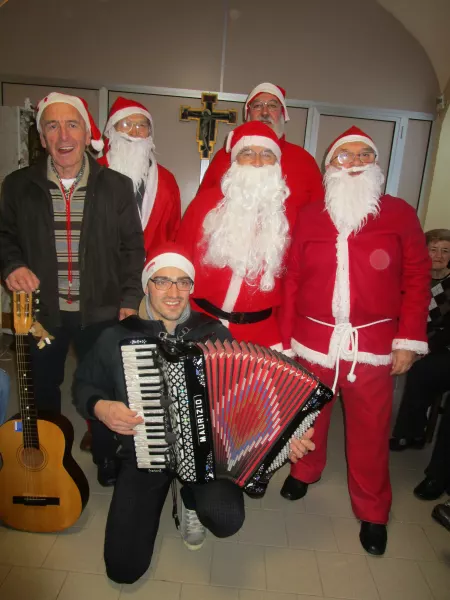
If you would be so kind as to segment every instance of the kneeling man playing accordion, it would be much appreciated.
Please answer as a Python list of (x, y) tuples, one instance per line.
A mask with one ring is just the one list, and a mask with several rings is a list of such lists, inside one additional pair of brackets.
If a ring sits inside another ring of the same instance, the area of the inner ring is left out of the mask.
[[(208, 345), (213, 348), (212, 340), (231, 355), (232, 345), (242, 354), (242, 347), (267, 359), (271, 365), (282, 365), (283, 372), (300, 370), (298, 365), (274, 351), (233, 341), (229, 330), (213, 317), (190, 310), (189, 297), (193, 290), (195, 271), (189, 256), (179, 245), (171, 243), (155, 251), (143, 271), (142, 282), (145, 295), (138, 316), (131, 316), (104, 332), (91, 352), (79, 367), (75, 376), (74, 393), (78, 411), (84, 418), (100, 420), (118, 435), (121, 444), (118, 454), (120, 468), (107, 519), (104, 550), (108, 577), (118, 583), (132, 583), (139, 579), (150, 565), (162, 509), (171, 484), (178, 472), (164, 464), (157, 468), (161, 455), (171, 445), (176, 446), (175, 435), (162, 430), (157, 415), (163, 401), (151, 401), (152, 369), (141, 357), (151, 356), (158, 344), (174, 348), (178, 345), (195, 345), (199, 354), (197, 342), (204, 342), (204, 352)], [(205, 527), (218, 537), (229, 537), (241, 529), (245, 516), (243, 494), (244, 487), (229, 478), (208, 479), (208, 465), (205, 471), (205, 483), (192, 483), (187, 475), (181, 491), (182, 505), (181, 534), (188, 549), (198, 549), (204, 543)], [(285, 458), (295, 462), (310, 450), (314, 450), (310, 420), (306, 417), (301, 428), (290, 429), (288, 437), (284, 439)], [(313, 390), (310, 397), (323, 395), (319, 405), (328, 399), (328, 390), (303, 372), (288, 391), (290, 397), (307, 381)], [(132, 410), (135, 379), (140, 393), (146, 393), (148, 398), (142, 409)], [(254, 389), (251, 395), (258, 403), (270, 384), (269, 377), (259, 378), (259, 390)], [(183, 385), (169, 377), (169, 383), (166, 387), (166, 396), (177, 395)], [(150, 469), (142, 456), (143, 446), (150, 455)], [(254, 422), (254, 413), (246, 413), (251, 426)], [(157, 440), (153, 446), (148, 442), (152, 436)], [(256, 443), (249, 454), (258, 452)], [(257, 435), (250, 426), (250, 432), (257, 440)], [(265, 437), (259, 446), (267, 446)], [(247, 416), (241, 413), (242, 421)]]

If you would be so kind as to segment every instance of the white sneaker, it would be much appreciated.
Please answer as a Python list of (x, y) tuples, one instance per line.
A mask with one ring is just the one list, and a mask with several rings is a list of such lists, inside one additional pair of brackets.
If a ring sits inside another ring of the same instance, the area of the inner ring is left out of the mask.
[(195, 511), (187, 509), (181, 500), (181, 509), (182, 513), (181, 517), (180, 532), (185, 545), (189, 550), (199, 550), (204, 543), (206, 536), (206, 529), (200, 522)]

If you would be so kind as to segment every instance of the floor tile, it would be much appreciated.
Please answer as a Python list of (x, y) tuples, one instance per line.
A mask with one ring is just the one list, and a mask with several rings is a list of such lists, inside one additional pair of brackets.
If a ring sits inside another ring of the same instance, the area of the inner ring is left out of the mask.
[(450, 565), (448, 564), (436, 562), (431, 562), (427, 561), (418, 563), (422, 573), (424, 576), (431, 590), (435, 600), (449, 600), (450, 596)]
[(367, 560), (378, 590), (381, 600), (432, 600), (432, 594), (424, 576), (421, 572), (419, 567), (414, 561), (400, 559), (372, 557), (368, 557)]
[(12, 567), (9, 565), (0, 565), (0, 586), (10, 571)]
[(307, 494), (304, 499), (305, 503), (305, 509), (306, 513), (329, 515), (330, 516), (352, 517), (353, 515), (347, 488), (346, 486), (323, 482), (320, 481), (316, 484), (311, 485), (308, 490)]
[(239, 600), (298, 600), (298, 598), (309, 600), (310, 599), (317, 600), (321, 600), (317, 596), (313, 597), (309, 596), (300, 596), (300, 597), (295, 594), (291, 594), (279, 592), (264, 591), (246, 590), (239, 590)]
[(103, 551), (104, 535), (104, 531), (95, 528), (91, 529), (87, 528), (74, 531), (65, 532), (59, 535), (53, 547), (49, 553), (45, 561), (43, 566), (47, 568), (92, 573), (104, 573)]
[(284, 499), (280, 494), (280, 490), (283, 483), (271, 482), (265, 494), (261, 501), (261, 506), (263, 509), (276, 510), (287, 512), (303, 513), (305, 510), (304, 500), (302, 499), (295, 501), (291, 501)]
[(273, 548), (266, 548), (267, 589), (273, 591), (318, 595), (322, 594), (322, 590), (316, 558), (314, 552), (305, 550)]
[(247, 543), (259, 545), (276, 546), (287, 547), (287, 538), (284, 517), (283, 513), (279, 511), (261, 510), (247, 510), (244, 524), (239, 533), (239, 541), (242, 543)]
[(285, 516), (289, 547), (336, 552), (338, 549), (333, 531), (332, 524), (330, 517), (324, 515), (304, 514), (290, 514)]
[(357, 554), (366, 555), (365, 551), (362, 547), (359, 539), (360, 523), (356, 518), (348, 518), (332, 517), (332, 525), (338, 548), (338, 551), (349, 554)]
[(351, 554), (317, 552), (316, 555), (325, 597), (332, 596), (355, 600), (378, 600), (378, 593), (372, 576), (366, 561), (365, 557)]
[(414, 497), (412, 490), (406, 489), (393, 488), (393, 500), (392, 504), (391, 515), (396, 521), (403, 522), (413, 522), (421, 524), (428, 524), (432, 522), (431, 514), (434, 504), (424, 501), (422, 501)]
[(245, 544), (223, 544), (215, 542), (213, 550), (213, 557), (211, 569), (211, 585), (226, 586), (235, 588), (266, 589), (266, 583), (264, 553), (264, 548), (260, 546), (253, 546), (250, 548)]
[(8, 530), (0, 539), (0, 563), (19, 566), (38, 567), (42, 566), (44, 561), (57, 540), (57, 536), (53, 534), (36, 534), (12, 530)]
[(107, 517), (111, 500), (111, 496), (104, 494), (91, 494), (88, 504), (78, 521), (73, 525), (76, 527), (96, 527), (105, 530)]
[(429, 524), (424, 526), (424, 530), (427, 537), (437, 556), (438, 560), (446, 562), (450, 564), (450, 533), (441, 525), (431, 520)]
[(181, 589), (181, 583), (158, 581), (142, 579), (135, 583), (130, 585), (123, 584), (119, 599), (124, 600), (130, 598), (134, 600), (179, 600)]
[(56, 600), (66, 577), (67, 573), (63, 571), (55, 571), (39, 568), (13, 567), (0, 588), (0, 598), (7, 600)]
[(181, 538), (164, 537), (162, 543), (153, 577), (158, 580), (173, 581), (187, 583), (208, 584), (210, 579), (211, 560), (213, 547), (212, 542), (206, 541), (202, 548), (196, 551), (190, 551), (184, 544)]
[(209, 586), (205, 586), (186, 584), (182, 585), (180, 600), (239, 600), (238, 590), (230, 588)]
[(385, 556), (393, 558), (403, 558), (417, 560), (436, 560), (436, 555), (421, 525), (410, 523), (405, 523), (391, 522), (388, 527), (388, 543)]
[(118, 600), (122, 586), (113, 582), (103, 575), (99, 575), (83, 573), (69, 573), (58, 597), (58, 600)]

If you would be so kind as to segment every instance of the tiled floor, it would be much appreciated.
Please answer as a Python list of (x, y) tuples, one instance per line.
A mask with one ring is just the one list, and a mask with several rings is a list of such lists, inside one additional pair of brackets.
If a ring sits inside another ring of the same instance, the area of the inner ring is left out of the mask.
[[(70, 404), (69, 389), (73, 361), (69, 359), (64, 393), (64, 413), (74, 422), (76, 434), (75, 457), (87, 474), (91, 487), (90, 502), (75, 527), (58, 535), (40, 535), (0, 529), (0, 600), (158, 600), (338, 600), (450, 600), (450, 533), (433, 522), (430, 516), (433, 503), (423, 503), (413, 498), (412, 489), (422, 478), (422, 472), (429, 458), (429, 451), (409, 451), (392, 456), (392, 477), (394, 496), (387, 552), (384, 558), (370, 557), (363, 552), (358, 539), (359, 525), (353, 517), (347, 493), (341, 409), (335, 411), (330, 433), (329, 462), (322, 480), (311, 488), (304, 500), (292, 504), (279, 497), (280, 484), (286, 474), (286, 469), (276, 475), (266, 496), (262, 501), (247, 501), (247, 520), (239, 534), (228, 540), (216, 540), (210, 535), (201, 551), (191, 553), (184, 547), (171, 520), (169, 504), (165, 507), (152, 566), (144, 578), (134, 585), (117, 585), (105, 578), (102, 552), (104, 529), (111, 493), (97, 484), (90, 456), (79, 452), (78, 445), (85, 426)], [(12, 362), (1, 362), (0, 366), (12, 370)], [(9, 413), (17, 409), (14, 393)]]

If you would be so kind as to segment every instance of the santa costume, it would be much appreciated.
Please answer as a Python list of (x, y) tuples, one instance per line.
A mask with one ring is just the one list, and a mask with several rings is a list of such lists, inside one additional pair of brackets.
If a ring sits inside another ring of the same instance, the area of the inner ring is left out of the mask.
[[(320, 171), (314, 158), (300, 146), (286, 141), (285, 134), (279, 140), (282, 155), (281, 167), (291, 194), (291, 203), (295, 203), (298, 209), (309, 202), (323, 199), (323, 185)], [(219, 186), (223, 176), (230, 167), (230, 157), (225, 148), (221, 148), (215, 154), (200, 184), (199, 191)], [(252, 90), (247, 98), (244, 109), (244, 115), (246, 122), (249, 117), (249, 104), (257, 98), (260, 94), (265, 93), (271, 94), (278, 99), (282, 106), (284, 121), (289, 121), (289, 116), (286, 104), (286, 93), (284, 89), (271, 83), (266, 82), (258, 85)]]
[[(378, 204), (374, 213), (369, 213), (356, 228), (335, 224), (327, 201), (310, 204), (300, 211), (290, 250), (286, 276), (283, 283), (282, 319), (281, 324), (284, 347), (292, 350), (302, 364), (342, 395), (346, 425), (346, 445), (349, 490), (354, 513), (360, 520), (386, 525), (391, 505), (391, 492), (388, 463), (393, 380), (390, 374), (393, 350), (405, 349), (421, 354), (427, 353), (426, 323), (429, 300), (430, 262), (423, 233), (414, 209), (401, 199), (377, 193)], [(325, 466), (327, 434), (332, 407), (331, 402), (323, 410), (314, 425), (316, 450), (291, 467), (291, 475), (302, 483), (313, 483), (319, 479)], [(325, 162), (327, 167), (337, 148), (350, 142), (363, 142), (377, 154), (373, 140), (359, 129), (353, 127), (338, 138), (328, 150)]]
[[(144, 243), (147, 257), (154, 248), (166, 242), (174, 241), (180, 224), (181, 216), (181, 205), (179, 188), (172, 173), (157, 163), (153, 154), (148, 175), (140, 214), (144, 235)], [(141, 114), (149, 120), (151, 125), (151, 136), (154, 130), (151, 115), (145, 106), (137, 102), (119, 96), (111, 108), (105, 130), (105, 150), (103, 156), (97, 161), (104, 166), (110, 166), (110, 143), (108, 137), (108, 133), (114, 125), (123, 119), (133, 114)]]
[[(266, 291), (261, 290), (260, 279), (250, 283), (227, 266), (220, 268), (205, 263), (204, 222), (208, 214), (216, 209), (222, 203), (224, 196), (220, 184), (199, 193), (189, 206), (183, 218), (177, 239), (187, 248), (193, 257), (196, 274), (195, 290), (192, 297), (192, 309), (206, 312), (220, 319), (228, 327), (235, 338), (281, 349), (281, 339), (277, 316), (277, 310), (281, 300), (280, 277), (275, 277), (273, 288)], [(261, 146), (270, 149), (280, 160), (281, 152), (280, 141), (272, 129), (263, 123), (255, 121), (240, 126), (230, 133), (227, 142), (227, 150), (233, 163), (237, 155), (244, 147)], [(286, 224), (291, 229), (297, 213), (296, 206), (290, 202), (289, 190), (286, 189), (286, 197), (282, 209)], [(280, 177), (284, 187), (285, 183), (280, 170)], [(254, 167), (239, 167), (250, 169)]]

